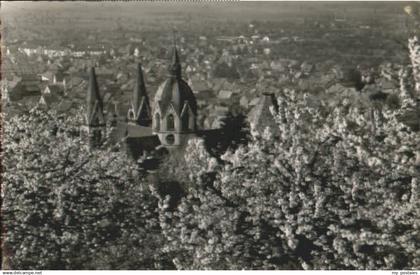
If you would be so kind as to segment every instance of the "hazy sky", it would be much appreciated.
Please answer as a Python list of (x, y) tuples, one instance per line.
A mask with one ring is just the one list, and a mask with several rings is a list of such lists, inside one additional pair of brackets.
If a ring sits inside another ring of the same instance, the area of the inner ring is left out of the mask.
[(402, 13), (402, 8), (406, 2), (397, 1), (379, 2), (352, 2), (336, 1), (322, 2), (314, 1), (310, 2), (298, 1), (268, 2), (229, 2), (225, 3), (217, 2), (178, 2), (150, 1), (142, 2), (138, 1), (124, 2), (117, 1), (115, 2), (80, 2), (76, 1), (72, 2), (34, 2), (30, 1), (14, 2), (8, 2), (2, 1), (1, 12), (3, 16), (20, 16), (22, 13), (33, 12), (40, 16), (48, 16), (52, 13), (68, 14), (75, 13), (82, 15), (101, 15), (106, 14), (131, 17), (143, 14), (166, 13), (178, 13), (195, 15), (208, 14), (218, 17), (224, 17), (229, 16), (233, 18), (245, 16), (251, 17), (255, 16), (259, 18), (263, 15), (274, 18), (277, 16), (307, 14), (342, 13), (349, 17), (355, 16), (360, 17), (382, 16), (386, 14), (398, 14)]

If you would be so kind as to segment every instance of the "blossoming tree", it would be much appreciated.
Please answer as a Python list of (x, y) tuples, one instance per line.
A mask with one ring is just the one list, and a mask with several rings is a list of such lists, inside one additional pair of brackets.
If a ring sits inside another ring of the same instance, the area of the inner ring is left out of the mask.
[(91, 151), (79, 134), (79, 127), (82, 117), (70, 118), (59, 117), (55, 114), (34, 110), (28, 114), (7, 119), (4, 128), (4, 140), (2, 157), (4, 168), (2, 184), (3, 200), (2, 213), (3, 225), (6, 231), (3, 236), (4, 244), (10, 252), (9, 260), (12, 268), (25, 269), (133, 269), (162, 268), (165, 263), (165, 256), (160, 253), (161, 238), (159, 232), (159, 222), (157, 218), (157, 201), (150, 193), (143, 176), (137, 172), (137, 167), (123, 154), (107, 148)]
[(186, 158), (191, 182), (188, 193), (175, 207), (168, 204), (170, 196), (161, 197), (160, 208), (161, 226), (167, 239), (166, 250), (179, 252), (174, 262), (178, 268), (232, 269), (247, 268), (267, 269), (295, 267), (309, 269), (403, 269), (420, 267), (419, 243), (420, 211), (419, 193), (420, 163), (420, 135), (402, 121), (402, 116), (408, 111), (418, 110), (418, 106), (408, 84), (412, 75), (401, 70), (401, 109), (393, 109), (375, 104), (354, 104), (348, 99), (333, 107), (305, 94), (300, 95), (287, 89), (278, 97), (279, 111), (275, 118), (281, 134), (278, 139), (274, 138), (269, 127), (263, 133), (253, 132), (253, 140), (247, 145), (226, 153), (223, 157), (223, 163), (219, 163), (208, 155), (200, 141), (191, 142)]

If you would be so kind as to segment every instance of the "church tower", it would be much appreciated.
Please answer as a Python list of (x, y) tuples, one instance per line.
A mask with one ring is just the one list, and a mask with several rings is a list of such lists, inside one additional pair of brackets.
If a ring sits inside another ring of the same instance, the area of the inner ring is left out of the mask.
[(136, 80), (136, 84), (133, 91), (133, 95), (130, 109), (129, 109), (127, 114), (129, 123), (146, 127), (150, 126), (152, 121), (149, 100), (147, 95), (143, 73), (141, 64), (138, 64), (137, 75)]
[(89, 82), (87, 94), (87, 106), (86, 121), (87, 131), (89, 143), (90, 148), (95, 148), (99, 147), (102, 143), (105, 135), (105, 120), (103, 110), (103, 103), (100, 95), (95, 72), (95, 70), (92, 66), (89, 73)]
[(197, 105), (195, 97), (192, 90), (182, 78), (181, 72), (182, 70), (178, 51), (176, 45), (173, 46), (172, 61), (169, 67), (169, 72), (168, 77), (159, 87), (154, 98), (153, 119), (153, 132), (159, 136), (161, 144), (168, 148), (175, 148), (186, 144), (189, 138), (195, 135), (196, 130)]

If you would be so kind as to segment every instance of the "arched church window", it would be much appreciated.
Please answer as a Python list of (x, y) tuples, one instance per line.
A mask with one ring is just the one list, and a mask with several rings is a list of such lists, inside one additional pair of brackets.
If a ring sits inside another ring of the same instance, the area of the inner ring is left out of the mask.
[(154, 121), (155, 125), (155, 131), (159, 131), (160, 129), (160, 117), (159, 113), (156, 113), (154, 118), (155, 122)]
[(190, 129), (189, 124), (189, 113), (187, 112), (185, 112), (182, 117), (182, 129), (184, 130), (188, 130)]
[(171, 114), (170, 113), (167, 117), (167, 130), (174, 130), (175, 126), (174, 120), (174, 116)]

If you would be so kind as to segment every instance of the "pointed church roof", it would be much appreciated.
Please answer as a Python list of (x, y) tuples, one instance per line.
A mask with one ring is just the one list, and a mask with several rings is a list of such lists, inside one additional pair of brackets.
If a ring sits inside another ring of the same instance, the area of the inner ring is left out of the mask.
[(177, 115), (180, 115), (184, 106), (187, 101), (189, 106), (194, 114), (197, 114), (197, 105), (195, 97), (191, 89), (188, 85), (184, 80), (180, 79), (170, 78), (166, 80), (159, 86), (155, 96), (155, 106), (159, 106), (163, 116), (169, 108), (169, 106), (173, 106)]
[(87, 121), (89, 125), (95, 125), (93, 124), (103, 123), (103, 102), (100, 96), (99, 90), (96, 77), (95, 69), (93, 67), (90, 69), (89, 76), (89, 82), (87, 96), (87, 115), (88, 121)]
[(173, 48), (172, 57), (172, 61), (169, 70), (170, 76), (179, 79), (181, 78), (181, 72), (182, 70), (179, 56), (178, 51), (176, 45), (174, 45)]
[(89, 75), (89, 81), (87, 99), (88, 107), (90, 107), (90, 105), (96, 101), (100, 102), (102, 105), (102, 101), (99, 92), (99, 90), (96, 77), (95, 68), (92, 67), (90, 70)]
[(149, 100), (147, 95), (143, 73), (141, 64), (138, 64), (137, 75), (136, 83), (134, 87), (132, 100), (130, 109), (128, 111), (128, 118), (130, 121), (143, 126), (148, 126), (151, 122), (151, 117)]
[(137, 112), (140, 106), (141, 100), (142, 102), (142, 97), (146, 97), (146, 104), (148, 104), (148, 98), (146, 90), (144, 78), (143, 73), (142, 66), (139, 62), (137, 70), (136, 84), (133, 91), (133, 107), (135, 112)]
[(170, 77), (167, 79), (159, 86), (154, 99), (155, 106), (159, 106), (163, 116), (166, 112), (171, 104), (174, 108), (178, 116), (180, 115), (184, 106), (187, 101), (189, 106), (194, 114), (197, 115), (197, 105), (196, 100), (191, 88), (189, 86), (181, 77), (181, 65), (180, 60), (176, 46), (175, 44), (173, 48), (172, 62), (169, 68)]

